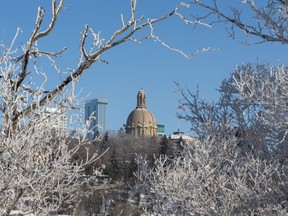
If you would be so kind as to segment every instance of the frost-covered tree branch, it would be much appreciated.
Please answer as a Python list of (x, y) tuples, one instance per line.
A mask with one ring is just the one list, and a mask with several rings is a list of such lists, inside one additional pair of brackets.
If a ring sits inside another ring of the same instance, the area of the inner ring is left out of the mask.
[(221, 96), (219, 100), (213, 103), (199, 99), (199, 93), (194, 93), (189, 90), (187, 92), (179, 87), (179, 90), (184, 99), (180, 103), (187, 108), (185, 115), (178, 116), (185, 119), (190, 122), (192, 126), (191, 130), (195, 132), (199, 138), (206, 138), (210, 136), (220, 139), (232, 135), (239, 138), (239, 145), (259, 153), (259, 151), (274, 153), (277, 151), (282, 152), (284, 156), (287, 152), (280, 149), (286, 145), (287, 141), (287, 114), (288, 110), (287, 103), (287, 95), (288, 91), (287, 80), (287, 67), (282, 65), (275, 67), (270, 67), (267, 65), (257, 65), (253, 66), (249, 64), (247, 65), (237, 66), (235, 70), (231, 75), (229, 79), (225, 79), (222, 83), (219, 89)]
[(181, 106), (185, 107), (185, 114), (179, 114), (180, 118), (187, 120), (191, 124), (195, 139), (193, 144), (185, 143), (181, 155), (173, 158), (169, 157), (162, 157), (155, 161), (155, 167), (147, 170), (146, 163), (140, 160), (138, 175), (143, 185), (137, 187), (146, 196), (147, 202), (145, 208), (147, 214), (164, 215), (286, 215), (288, 211), (288, 205), (287, 201), (288, 193), (287, 187), (288, 183), (288, 163), (287, 159), (288, 151), (288, 121), (287, 117), (288, 111), (287, 97), (288, 89), (288, 67), (283, 65), (272, 67), (266, 64), (254, 65), (249, 64), (236, 67), (229, 77), (223, 81), (219, 89), (221, 95), (218, 101), (208, 102), (199, 97), (199, 91), (183, 90), (178, 83), (179, 92), (183, 98), (180, 102)]
[(212, 142), (207, 140), (202, 142), (197, 142), (188, 148), (183, 156), (176, 158), (171, 162), (168, 158), (161, 158), (156, 162), (156, 166), (153, 170), (148, 171), (140, 165), (141, 169), (146, 177), (143, 183), (141, 192), (145, 194), (148, 201), (145, 207), (147, 214), (172, 215), (249, 215), (257, 214), (268, 215), (285, 215), (287, 212), (287, 190), (283, 188), (287, 187), (287, 162), (284, 164), (276, 160), (263, 159), (255, 157), (249, 154), (243, 155), (237, 145), (236, 139), (223, 139), (222, 142)]
[(288, 36), (287, 32), (288, 28), (288, 19), (287, 15), (288, 5), (286, 1), (278, 0), (267, 0), (263, 1), (253, 0), (248, 0), (236, 2), (231, 5), (231, 9), (230, 13), (223, 7), (226, 3), (217, 0), (201, 1), (196, 0), (192, 2), (193, 5), (197, 5), (206, 10), (203, 14), (193, 14), (193, 17), (197, 20), (207, 22), (211, 25), (214, 25), (216, 23), (225, 23), (229, 27), (225, 28), (232, 38), (234, 38), (236, 34), (236, 30), (238, 29), (242, 30), (244, 34), (256, 36), (257, 39), (261, 39), (255, 43), (272, 42), (279, 42), (283, 44), (288, 44)]
[[(70, 85), (73, 80), (78, 80), (80, 76), (96, 62), (107, 62), (104, 60), (99, 59), (103, 53), (123, 43), (130, 42), (140, 43), (144, 40), (151, 39), (155, 40), (167, 48), (181, 54), (185, 57), (189, 58), (196, 53), (208, 51), (210, 49), (202, 49), (196, 52), (191, 55), (187, 54), (180, 50), (169, 45), (162, 39), (159, 36), (155, 35), (153, 30), (156, 24), (175, 16), (183, 20), (186, 24), (193, 25), (205, 25), (204, 23), (191, 21), (186, 18), (180, 13), (180, 9), (189, 7), (189, 4), (180, 4), (168, 13), (157, 18), (144, 18), (144, 16), (137, 18), (136, 15), (136, 0), (131, 0), (130, 4), (131, 10), (131, 17), (126, 23), (122, 16), (122, 27), (114, 32), (106, 42), (90, 28), (93, 39), (92, 49), (87, 52), (86, 47), (86, 40), (89, 35), (89, 26), (86, 25), (82, 34), (82, 37), (80, 45), (80, 51), (83, 57), (77, 68), (67, 75), (55, 88), (48, 92), (44, 90), (47, 93), (41, 97), (37, 102), (29, 102), (25, 108), (19, 109), (15, 103), (13, 106), (13, 120), (14, 124), (10, 129), (12, 132), (16, 128), (20, 120), (31, 113), (38, 105), (42, 106), (55, 98), (66, 86)], [(52, 58), (56, 58), (66, 50), (66, 48), (55, 52), (43, 51), (38, 47), (37, 43), (40, 39), (42, 40), (51, 33), (54, 28), (60, 12), (64, 4), (64, 0), (61, 0), (58, 4), (56, 0), (52, 0), (52, 17), (50, 22), (45, 30), (41, 30), (42, 28), (45, 11), (42, 7), (39, 7), (34, 30), (33, 31), (26, 45), (22, 46), (23, 55), (22, 55), (11, 58), (12, 50), (10, 49), (4, 50), (4, 54), (0, 62), (14, 61), (14, 64), (20, 68), (15, 69), (14, 77), (11, 76), (7, 77), (13, 85), (11, 87), (14, 91), (13, 95), (14, 99), (11, 101), (15, 101), (18, 92), (24, 90), (20, 87), (35, 74), (28, 73), (28, 67), (35, 67), (32, 62), (37, 62), (37, 59), (46, 56), (54, 66), (56, 61)], [(133, 37), (136, 32), (143, 32), (141, 38), (137, 38)], [(11, 106), (11, 104), (6, 104), (7, 100), (5, 100), (1, 107)], [(146, 29), (150, 29), (150, 33), (143, 35)]]
[[(19, 28), (10, 45), (1, 44), (0, 71), (0, 152), (0, 215), (8, 215), (16, 209), (20, 214), (49, 215), (54, 215), (71, 211), (77, 190), (86, 182), (80, 178), (86, 166), (92, 166), (99, 157), (96, 152), (86, 151), (85, 157), (79, 157), (79, 147), (84, 148), (91, 143), (86, 136), (89, 131), (89, 121), (74, 133), (65, 128), (67, 113), (80, 105), (75, 92), (75, 87), (79, 79), (94, 63), (107, 61), (100, 59), (103, 53), (119, 45), (129, 42), (140, 43), (145, 40), (155, 39), (169, 49), (177, 52), (186, 57), (191, 56), (165, 43), (159, 36), (154, 34), (155, 25), (174, 16), (183, 20), (185, 24), (198, 25), (203, 23), (190, 21), (181, 14), (180, 9), (189, 5), (180, 4), (166, 14), (157, 18), (136, 17), (137, 0), (130, 0), (131, 15), (129, 20), (125, 21), (124, 17), (121, 18), (122, 26), (111, 35), (107, 41), (103, 39), (87, 25), (83, 29), (79, 50), (82, 56), (77, 67), (65, 74), (57, 65), (57, 58), (66, 51), (66, 47), (55, 51), (43, 50), (38, 42), (43, 41), (53, 32), (64, 4), (64, 0), (51, 0), (52, 6), (52, 16), (46, 27), (44, 27), (45, 9), (39, 6), (33, 31), (26, 43), (21, 43), (20, 49), (16, 44)], [(53, 70), (66, 76), (60, 83), (56, 83), (52, 90), (46, 90), (47, 83)], [(53, 69), (48, 68), (42, 69), (41, 60), (48, 60)], [(72, 122), (79, 121), (80, 117), (71, 120)], [(92, 45), (88, 37), (92, 37)]]

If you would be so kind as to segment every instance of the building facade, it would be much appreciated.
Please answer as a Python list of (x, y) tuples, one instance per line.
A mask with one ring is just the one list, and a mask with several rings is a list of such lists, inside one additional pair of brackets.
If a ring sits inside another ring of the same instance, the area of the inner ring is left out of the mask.
[(156, 136), (157, 134), (157, 125), (156, 120), (154, 116), (147, 107), (146, 104), (146, 97), (145, 93), (142, 89), (138, 92), (137, 97), (137, 105), (135, 109), (130, 113), (127, 119), (125, 127), (126, 133), (129, 134), (136, 136)]
[(107, 130), (107, 110), (108, 100), (104, 98), (97, 98), (92, 100), (86, 101), (85, 106), (85, 121), (90, 120), (90, 124), (89, 128), (91, 132), (91, 133), (87, 134), (89, 139), (94, 139), (94, 138), (103, 136), (103, 135)]
[(162, 125), (158, 124), (157, 127), (157, 135), (162, 136), (166, 135), (165, 134), (165, 125)]

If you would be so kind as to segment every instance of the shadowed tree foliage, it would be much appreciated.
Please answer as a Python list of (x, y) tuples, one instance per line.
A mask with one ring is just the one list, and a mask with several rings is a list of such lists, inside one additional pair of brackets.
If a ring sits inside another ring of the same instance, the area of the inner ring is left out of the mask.
[(167, 155), (168, 151), (168, 142), (169, 142), (167, 137), (168, 136), (164, 135), (161, 140), (160, 145), (159, 154), (162, 155)]

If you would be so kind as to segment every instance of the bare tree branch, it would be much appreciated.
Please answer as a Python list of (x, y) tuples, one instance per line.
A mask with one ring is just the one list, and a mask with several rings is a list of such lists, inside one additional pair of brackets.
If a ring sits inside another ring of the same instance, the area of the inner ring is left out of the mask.
[[(36, 27), (37, 31), (35, 31), (35, 34), (31, 34), (34, 36), (30, 38), (32, 43), (38, 40), (43, 37), (47, 36), (53, 29), (55, 25), (59, 14), (63, 6), (64, 2), (64, 0), (60, 0), (60, 1), (57, 7), (57, 2), (56, 0), (52, 0), (52, 18), (49, 25), (46, 30), (42, 31), (43, 32), (38, 32), (39, 30), (40, 29)], [(37, 18), (36, 25), (37, 26), (41, 26), (42, 21), (44, 16), (44, 12), (42, 8), (37, 9), (39, 10), (38, 14), (39, 20)]]
[[(84, 56), (84, 60), (74, 72), (66, 77), (55, 89), (51, 91), (45, 96), (40, 100), (40, 104), (43, 105), (54, 98), (74, 79), (78, 79), (94, 62), (98, 60), (102, 53), (112, 48), (128, 41), (133, 41), (132, 36), (134, 33), (148, 27), (152, 30), (152, 26), (157, 23), (161, 22), (176, 14), (178, 10), (182, 5), (177, 6), (173, 11), (161, 17), (154, 19), (148, 19), (146, 22), (137, 24), (142, 21), (144, 17), (141, 17), (138, 19), (135, 18), (136, 8), (136, 0), (131, 0), (131, 17), (129, 21), (120, 29), (114, 32), (108, 41), (104, 45), (99, 47), (94, 53), (88, 54), (85, 50), (85, 45), (88, 29), (88, 25), (86, 25), (82, 34), (82, 37), (80, 45), (80, 50), (83, 56)], [(20, 117), (28, 115), (36, 106), (36, 102), (23, 111), (19, 112), (15, 117), (15, 121)], [(175, 51), (176, 49), (172, 48), (166, 44), (157, 36), (158, 41), (167, 48)], [(153, 38), (157, 37), (153, 34), (146, 37), (146, 39)], [(178, 52), (187, 57), (189, 56), (183, 52), (178, 50)], [(176, 16), (179, 16), (178, 12)], [(194, 24), (199, 24), (198, 22)], [(57, 16), (54, 17), (57, 18)]]
[(212, 25), (216, 22), (231, 24), (230, 35), (235, 38), (235, 31), (234, 27), (238, 28), (244, 32), (244, 34), (255, 36), (261, 40), (257, 43), (269, 42), (279, 42), (284, 44), (288, 44), (288, 35), (287, 31), (288, 27), (288, 20), (287, 11), (288, 7), (286, 2), (281, 0), (267, 0), (263, 2), (257, 3), (261, 6), (257, 6), (254, 1), (242, 1), (242, 4), (246, 4), (250, 8), (250, 12), (254, 14), (251, 17), (252, 20), (250, 24), (241, 20), (242, 17), (240, 9), (232, 8), (233, 17), (228, 15), (219, 9), (218, 4), (218, 0), (213, 0), (211, 4), (196, 0), (190, 4), (197, 5), (203, 8), (208, 11), (205, 15), (201, 16), (193, 15), (194, 18), (199, 21), (203, 20), (204, 21), (213, 16), (212, 15), (216, 15), (218, 17), (216, 19), (213, 17), (210, 25)]

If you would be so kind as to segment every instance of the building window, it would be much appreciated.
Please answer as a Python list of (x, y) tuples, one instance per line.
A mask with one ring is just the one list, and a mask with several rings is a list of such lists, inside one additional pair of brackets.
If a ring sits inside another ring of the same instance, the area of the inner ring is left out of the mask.
[(91, 118), (90, 117), (90, 107), (88, 105), (87, 110), (87, 119)]

